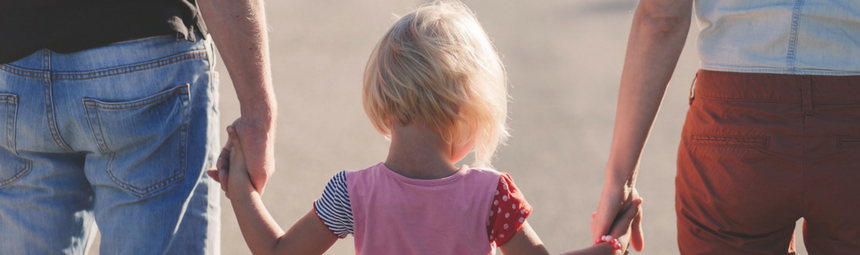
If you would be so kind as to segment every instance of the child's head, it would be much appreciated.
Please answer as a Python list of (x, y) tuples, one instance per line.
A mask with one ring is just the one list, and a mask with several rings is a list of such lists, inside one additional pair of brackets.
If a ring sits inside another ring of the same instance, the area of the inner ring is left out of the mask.
[(496, 149), (508, 136), (506, 123), (507, 109), (506, 76), (498, 54), (472, 12), (462, 3), (450, 1), (437, 1), (415, 10), (400, 18), (381, 39), (371, 55), (365, 70), (363, 100), (365, 111), (378, 132), (390, 138), (392, 126), (409, 124), (416, 120), (420, 120), (452, 144), (460, 145), (475, 141), (475, 166), (488, 166)]

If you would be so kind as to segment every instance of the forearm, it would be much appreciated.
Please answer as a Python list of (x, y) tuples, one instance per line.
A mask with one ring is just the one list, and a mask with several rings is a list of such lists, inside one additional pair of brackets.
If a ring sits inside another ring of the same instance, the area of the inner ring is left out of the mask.
[(640, 2), (635, 12), (628, 43), (626, 56), (622, 74), (612, 143), (609, 161), (607, 165), (607, 184), (634, 186), (640, 156), (644, 147), (663, 98), (668, 83), (675, 68), (689, 30), (691, 14), (691, 0), (652, 0)]
[(277, 248), (280, 239), (285, 233), (272, 217), (267, 210), (262, 202), (260, 195), (248, 184), (248, 189), (241, 192), (233, 192), (230, 199), (241, 231), (248, 246), (253, 254), (274, 254)]
[(251, 173), (251, 179), (258, 192), (262, 193), (269, 178), (274, 171), (274, 144), (277, 119), (277, 102), (273, 91), (264, 5), (262, 0), (199, 0), (198, 2), (205, 21), (227, 67), (239, 100), (241, 116), (233, 125), (243, 137), (243, 142), (247, 155), (249, 168), (254, 169)]
[(260, 124), (265, 127), (270, 127), (274, 125), (277, 115), (277, 105), (273, 90), (269, 55), (268, 38), (263, 0), (199, 0), (200, 9), (232, 79), (240, 104), (241, 115)]

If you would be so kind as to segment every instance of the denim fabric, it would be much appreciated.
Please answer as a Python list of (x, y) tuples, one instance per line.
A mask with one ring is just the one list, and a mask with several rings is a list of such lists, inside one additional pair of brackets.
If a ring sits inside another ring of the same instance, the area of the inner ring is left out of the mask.
[(220, 231), (218, 186), (203, 172), (213, 165), (218, 147), (217, 74), (212, 71), (210, 40), (186, 41), (171, 35), (134, 40), (69, 54), (63, 54), (42, 50), (20, 60), (0, 66), (0, 254), (83, 254), (95, 234), (94, 222), (102, 234), (100, 254), (218, 254)]
[(698, 50), (704, 70), (751, 73), (796, 74), (819, 75), (860, 75), (860, 1), (853, 0), (695, 0), (695, 8), (700, 29), (698, 41)]

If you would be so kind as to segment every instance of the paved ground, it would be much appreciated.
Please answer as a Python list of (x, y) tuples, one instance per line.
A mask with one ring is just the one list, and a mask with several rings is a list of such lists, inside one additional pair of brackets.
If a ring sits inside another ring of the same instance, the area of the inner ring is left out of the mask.
[[(597, 204), (608, 154), (615, 111), (617, 90), (635, 0), (584, 0), (574, 1), (540, 0), (535, 1), (465, 1), (476, 13), (501, 54), (510, 78), (510, 124), (513, 136), (499, 152), (494, 164), (499, 170), (509, 172), (535, 209), (529, 221), (553, 254), (590, 245), (589, 216)], [(295, 0), (291, 1), (268, 1), (275, 86), (280, 106), (277, 148), (278, 171), (270, 182), (264, 201), (274, 217), (285, 229), (309, 210), (329, 178), (339, 170), (361, 168), (385, 160), (388, 142), (377, 134), (363, 113), (360, 96), (361, 74), (372, 47), (394, 21), (393, 14), (403, 14), (423, 1), (370, 0), (359, 1)], [(638, 189), (647, 200), (645, 206), (646, 254), (677, 254), (673, 193), (676, 152), (687, 104), (688, 89), (698, 65), (694, 47), (695, 29), (694, 25), (641, 162)], [(237, 226), (229, 201), (223, 199), (222, 254), (249, 254)], [(231, 123), (238, 115), (238, 104), (223, 63), (218, 67), (221, 72), (222, 124)], [(352, 254), (352, 238), (337, 243), (327, 254)]]

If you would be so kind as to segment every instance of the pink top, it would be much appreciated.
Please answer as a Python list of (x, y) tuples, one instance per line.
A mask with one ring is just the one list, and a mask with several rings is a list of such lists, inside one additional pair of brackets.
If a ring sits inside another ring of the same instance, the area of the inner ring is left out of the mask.
[(346, 179), (354, 220), (354, 233), (356, 254), (493, 254), (495, 250), (488, 237), (487, 230), (491, 208), (500, 177), (500, 173), (493, 170), (463, 168), (447, 178), (426, 180), (413, 179), (400, 175), (386, 167), (383, 162), (364, 170), (346, 173)]
[(387, 168), (382, 162), (366, 169), (354, 171), (341, 171), (333, 176), (319, 199), (314, 202), (314, 210), (321, 221), (340, 239), (350, 234), (355, 236), (356, 254), (493, 254), (496, 247), (502, 247), (520, 230), (532, 209), (509, 175), (489, 169), (471, 169), (464, 166), (451, 176), (439, 179), (425, 180), (407, 178)]

